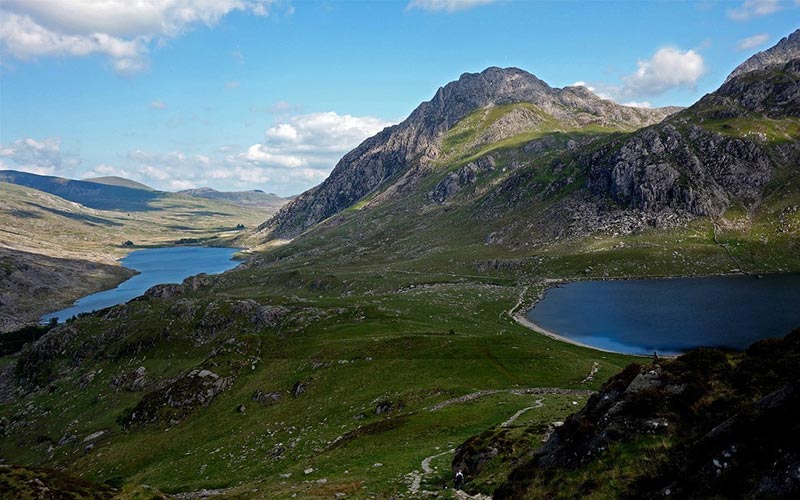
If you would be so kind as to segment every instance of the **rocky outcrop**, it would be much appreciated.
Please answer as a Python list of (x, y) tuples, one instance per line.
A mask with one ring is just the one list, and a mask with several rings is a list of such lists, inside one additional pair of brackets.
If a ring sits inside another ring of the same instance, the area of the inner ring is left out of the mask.
[(800, 28), (788, 36), (783, 38), (774, 46), (764, 51), (759, 52), (748, 59), (733, 70), (727, 78), (726, 82), (742, 74), (752, 71), (766, 68), (777, 65), (782, 65), (790, 60), (800, 58)]
[(235, 381), (234, 376), (222, 377), (210, 370), (198, 368), (190, 371), (163, 388), (148, 394), (131, 410), (121, 417), (121, 423), (126, 426), (131, 426), (159, 422), (168, 423), (182, 420), (198, 407), (209, 405), (218, 394), (228, 389)]
[(282, 208), (274, 217), (258, 228), (257, 235), (264, 240), (293, 238), (317, 223), (349, 207), (365, 196), (390, 184), (413, 166), (428, 163), (439, 156), (441, 138), (460, 120), (472, 112), (485, 106), (524, 102), (532, 103), (556, 120), (575, 124), (586, 123), (613, 124), (631, 129), (658, 122), (675, 109), (647, 110), (622, 106), (601, 99), (583, 87), (553, 88), (533, 75), (516, 68), (502, 68), (491, 67), (480, 73), (468, 73), (438, 90), (433, 98), (417, 107), (406, 120), (399, 124), (385, 129), (364, 142), (340, 160), (328, 178), (320, 185), (304, 193)]
[(758, 143), (709, 132), (696, 125), (681, 129), (670, 123), (642, 130), (610, 152), (600, 152), (584, 160), (589, 166), (587, 186), (592, 193), (606, 195), (631, 208), (654, 212), (667, 207), (684, 210), (697, 216), (719, 215), (735, 200), (749, 206), (760, 200), (764, 186), (772, 179), (773, 165), (768, 150)]
[(728, 80), (715, 92), (707, 95), (687, 110), (686, 114), (693, 116), (697, 119), (725, 119), (752, 116), (765, 117), (775, 119), (800, 116), (800, 30), (792, 35), (797, 41), (798, 47), (794, 58), (765, 68), (756, 69)]
[(735, 201), (747, 207), (755, 205), (762, 199), (766, 185), (773, 179), (776, 170), (782, 168), (796, 168), (800, 150), (800, 141), (776, 142), (764, 135), (737, 136), (709, 130), (704, 126), (705, 120), (721, 120), (744, 117), (751, 120), (776, 119), (800, 115), (800, 58), (778, 67), (750, 72), (732, 79), (715, 92), (706, 96), (696, 104), (662, 123), (639, 131), (621, 141), (613, 142), (591, 155), (582, 157), (579, 161), (589, 169), (587, 186), (593, 194), (608, 195), (628, 207), (648, 211), (656, 211), (666, 208), (680, 209), (697, 216), (719, 215)]
[[(800, 492), (800, 423), (796, 416), (800, 408), (800, 391), (795, 374), (800, 358), (800, 329), (781, 340), (767, 340), (756, 343), (738, 358), (717, 350), (703, 349), (690, 352), (674, 360), (659, 361), (645, 366), (634, 364), (606, 382), (599, 393), (591, 397), (585, 408), (569, 417), (562, 426), (555, 428), (545, 444), (530, 461), (516, 468), (494, 496), (498, 499), (547, 496), (548, 491), (559, 488), (560, 477), (565, 471), (592, 470), (579, 487), (584, 495), (596, 488), (601, 474), (608, 473), (628, 462), (642, 462), (644, 457), (625, 457), (626, 450), (637, 450), (637, 443), (651, 442), (657, 436), (670, 446), (651, 448), (647, 461), (660, 465), (639, 468), (618, 496), (625, 498), (795, 498)], [(629, 448), (619, 448), (620, 443), (627, 443)], [(616, 458), (608, 458), (613, 449)]]
[(480, 175), (493, 171), (495, 167), (495, 160), (490, 156), (485, 156), (474, 162), (471, 162), (458, 169), (447, 174), (444, 179), (439, 182), (428, 195), (429, 199), (439, 203), (443, 203), (463, 188), (476, 183)]

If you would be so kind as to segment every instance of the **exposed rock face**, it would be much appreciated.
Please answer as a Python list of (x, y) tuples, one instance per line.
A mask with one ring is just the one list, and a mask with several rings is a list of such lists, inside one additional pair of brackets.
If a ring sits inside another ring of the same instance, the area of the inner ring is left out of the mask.
[(698, 216), (721, 214), (735, 200), (749, 207), (760, 201), (765, 187), (772, 178), (776, 167), (795, 167), (800, 148), (796, 140), (777, 146), (769, 143), (769, 138), (756, 135), (746, 138), (724, 135), (705, 129), (701, 124), (708, 119), (718, 120), (743, 117), (753, 119), (778, 119), (790, 116), (800, 116), (800, 58), (786, 64), (744, 74), (729, 81), (716, 92), (706, 96), (696, 104), (662, 123), (636, 132), (630, 137), (580, 160), (589, 167), (588, 188), (593, 194), (606, 194), (632, 208), (655, 211), (665, 208), (679, 208)]
[(777, 44), (769, 49), (757, 53), (735, 68), (727, 78), (726, 82), (739, 75), (755, 70), (763, 69), (775, 65), (781, 65), (793, 59), (800, 58), (800, 28), (788, 36), (784, 38)]
[(431, 200), (442, 203), (466, 186), (476, 183), (480, 175), (495, 169), (495, 160), (490, 156), (485, 156), (474, 162), (471, 162), (455, 171), (448, 173), (446, 177), (435, 186), (428, 196)]
[(797, 52), (792, 59), (765, 67), (752, 70), (738, 78), (730, 78), (715, 92), (704, 97), (686, 111), (707, 119), (721, 119), (739, 117), (755, 114), (775, 119), (800, 116), (800, 56), (800, 29), (792, 35), (797, 43)]
[(760, 199), (762, 190), (772, 177), (772, 163), (768, 152), (757, 143), (712, 133), (693, 125), (683, 131), (671, 124), (665, 124), (639, 132), (610, 154), (601, 153), (588, 159), (590, 168), (587, 186), (594, 194), (607, 194), (627, 206), (648, 211), (657, 211), (666, 207), (681, 208), (695, 215), (716, 215), (724, 211), (734, 199), (750, 205)]
[(676, 110), (672, 108), (651, 110), (621, 106), (601, 99), (582, 87), (553, 88), (533, 75), (515, 68), (504, 69), (493, 67), (478, 74), (463, 74), (460, 79), (439, 89), (431, 101), (421, 103), (403, 123), (388, 128), (368, 139), (341, 159), (329, 177), (320, 185), (304, 193), (281, 209), (274, 217), (258, 228), (258, 233), (263, 239), (293, 238), (311, 226), (347, 208), (368, 194), (403, 174), (413, 165), (425, 164), (439, 156), (441, 137), (460, 120), (473, 111), (486, 106), (522, 102), (534, 103), (542, 110), (558, 120), (572, 125), (581, 123), (616, 124), (632, 129), (657, 122)]

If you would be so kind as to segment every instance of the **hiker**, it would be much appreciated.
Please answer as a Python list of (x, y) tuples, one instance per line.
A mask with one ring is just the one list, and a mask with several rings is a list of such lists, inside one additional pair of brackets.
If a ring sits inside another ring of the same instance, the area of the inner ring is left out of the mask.
[(456, 474), (455, 475), (454, 482), (454, 486), (456, 490), (461, 490), (463, 486), (464, 482), (464, 478), (463, 474), (461, 470), (458, 470)]

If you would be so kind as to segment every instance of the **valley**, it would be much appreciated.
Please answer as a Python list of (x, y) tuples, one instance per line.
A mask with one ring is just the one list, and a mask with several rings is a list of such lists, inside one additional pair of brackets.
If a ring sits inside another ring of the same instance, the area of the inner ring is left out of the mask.
[[(775, 473), (758, 460), (791, 472), (799, 465), (795, 438), (797, 334), (760, 342), (739, 353), (703, 348), (673, 360), (618, 354), (562, 342), (529, 329), (515, 317), (531, 308), (556, 283), (591, 280), (800, 272), (800, 31), (795, 32), (689, 108), (633, 108), (604, 100), (582, 87), (555, 88), (519, 68), (489, 68), (445, 85), (399, 124), (387, 127), (344, 156), (327, 179), (257, 223), (220, 201), (170, 195), (134, 222), (118, 211), (67, 205), (47, 210), (31, 207), (29, 189), (10, 186), (6, 217), (27, 218), (40, 235), (59, 226), (65, 256), (77, 248), (120, 256), (127, 250), (119, 241), (131, 240), (135, 247), (162, 245), (183, 238), (249, 248), (246, 262), (227, 273), (189, 277), (179, 285), (156, 285), (134, 301), (68, 321), (0, 360), (0, 458), (19, 467), (0, 467), (0, 480), (18, 489), (34, 488), (33, 476), (96, 486), (86, 497), (264, 498), (634, 498), (659, 496), (715, 498), (722, 492), (789, 498), (800, 489), (796, 475)], [(45, 245), (20, 233), (12, 240), (19, 250)], [(465, 492), (450, 489), (455, 469), (466, 470)], [(786, 449), (776, 429), (786, 429)]]
[[(242, 231), (236, 226), (254, 227), (270, 214), (272, 209), (246, 207), (228, 202), (112, 185), (113, 191), (107, 192), (105, 185), (83, 182), (71, 192), (66, 190), (68, 183), (50, 181), (45, 177), (26, 174), (30, 184), (60, 193), (73, 199), (64, 198), (46, 191), (7, 182), (0, 182), (0, 249), (6, 278), (2, 280), (4, 331), (37, 321), (44, 314), (67, 306), (81, 296), (113, 287), (131, 276), (131, 272), (118, 266), (117, 260), (136, 249), (185, 244), (199, 244), (229, 246), (231, 240)], [(91, 208), (80, 203), (86, 196), (95, 197), (95, 192), (106, 192), (102, 208)], [(66, 272), (56, 278), (55, 263)], [(0, 173), (0, 179), (12, 180), (8, 173)]]

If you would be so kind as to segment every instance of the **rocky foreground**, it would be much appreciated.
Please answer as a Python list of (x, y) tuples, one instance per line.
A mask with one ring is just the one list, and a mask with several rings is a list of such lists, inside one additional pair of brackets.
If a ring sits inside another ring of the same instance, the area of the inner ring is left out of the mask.
[[(607, 381), (582, 409), (554, 427), (548, 439), (538, 450), (513, 465), (512, 471), (493, 493), (495, 499), (528, 498), (761, 498), (796, 498), (800, 493), (800, 401), (797, 376), (800, 365), (800, 329), (783, 339), (759, 341), (740, 355), (712, 349), (698, 349), (673, 360), (656, 360), (648, 365), (633, 364)], [(497, 429), (490, 439), (485, 435), (469, 440), (456, 450), (453, 467), (465, 469), (472, 481), (478, 484), (494, 465), (514, 448), (532, 444), (508, 440), (503, 429)]]

